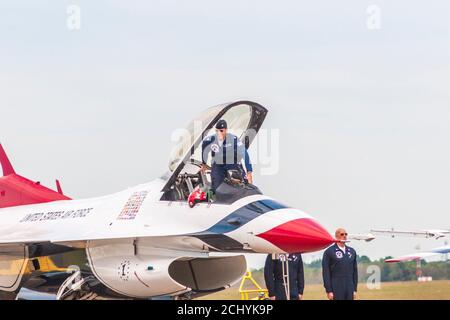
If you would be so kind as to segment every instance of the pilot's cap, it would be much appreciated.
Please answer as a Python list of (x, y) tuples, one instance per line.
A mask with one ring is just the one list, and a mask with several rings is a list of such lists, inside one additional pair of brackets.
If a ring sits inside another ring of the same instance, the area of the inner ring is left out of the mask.
[(222, 119), (218, 121), (215, 127), (217, 129), (227, 129), (227, 122), (224, 120)]

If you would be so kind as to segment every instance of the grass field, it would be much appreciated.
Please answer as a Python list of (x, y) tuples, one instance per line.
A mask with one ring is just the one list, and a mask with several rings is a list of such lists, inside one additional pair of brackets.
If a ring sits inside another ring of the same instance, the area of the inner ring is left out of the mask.
[[(360, 284), (358, 291), (358, 299), (371, 300), (375, 299), (380, 300), (429, 300), (433, 299), (440, 300), (450, 300), (450, 280), (436, 280), (438, 281), (426, 282), (418, 282), (414, 281), (400, 282), (383, 282), (380, 289), (375, 289), (369, 290), (365, 284)], [(305, 285), (304, 300), (317, 300), (326, 299), (323, 286), (320, 284)], [(207, 296), (200, 298), (203, 299), (232, 300), (240, 300), (238, 289), (239, 284), (229, 289)]]

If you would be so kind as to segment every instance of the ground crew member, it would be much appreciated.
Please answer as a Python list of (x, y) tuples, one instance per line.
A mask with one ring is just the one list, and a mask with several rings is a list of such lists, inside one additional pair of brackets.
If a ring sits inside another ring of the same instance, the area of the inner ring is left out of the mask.
[(351, 300), (356, 299), (357, 286), (358, 282), (358, 272), (357, 267), (356, 252), (353, 248), (346, 246), (345, 242), (347, 239), (347, 233), (344, 229), (340, 228), (336, 230), (335, 237), (339, 241), (325, 250), (322, 262), (323, 280), (327, 295), (329, 300)]
[[(264, 277), (270, 300), (286, 300), (286, 292), (283, 279), (282, 261), (279, 259), (272, 259), (274, 258), (270, 253), (266, 259), (264, 271)], [(294, 253), (287, 256), (288, 261), (289, 279), (290, 300), (301, 300), (303, 296), (304, 286), (304, 271), (302, 258), (300, 253)]]
[[(202, 143), (202, 171), (206, 171), (206, 165), (208, 158), (208, 156), (211, 152), (212, 160), (211, 173), (212, 185), (211, 190), (214, 192), (224, 180), (227, 170), (237, 170), (242, 174), (242, 178), (246, 177), (249, 183), (253, 183), (252, 172), (253, 170), (247, 150), (242, 142), (234, 135), (228, 133), (226, 120), (219, 120), (215, 126), (216, 134), (205, 138)], [(246, 174), (241, 163), (244, 159), (246, 170)]]

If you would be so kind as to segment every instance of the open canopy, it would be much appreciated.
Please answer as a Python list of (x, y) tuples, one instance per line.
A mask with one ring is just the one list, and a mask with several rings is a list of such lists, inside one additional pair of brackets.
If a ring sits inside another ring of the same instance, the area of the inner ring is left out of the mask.
[(266, 108), (254, 102), (248, 101), (236, 101), (238, 102), (229, 103), (209, 108), (202, 113), (190, 122), (178, 143), (174, 148), (171, 155), (169, 163), (169, 169), (172, 175), (164, 189), (167, 190), (187, 163), (201, 163), (201, 142), (205, 137), (214, 133), (214, 125), (221, 119), (226, 120), (228, 125), (228, 131), (232, 134), (236, 135), (240, 140), (248, 148), (252, 142), (260, 128), (268, 112)]

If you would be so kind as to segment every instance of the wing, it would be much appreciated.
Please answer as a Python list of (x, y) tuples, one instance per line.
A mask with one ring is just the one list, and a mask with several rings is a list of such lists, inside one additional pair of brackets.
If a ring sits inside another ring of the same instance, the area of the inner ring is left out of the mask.
[(406, 255), (395, 258), (385, 260), (385, 262), (390, 263), (397, 262), (401, 262), (414, 261), (421, 260), (425, 258), (435, 256), (441, 254), (445, 254), (450, 253), (450, 245), (440, 247), (433, 249), (429, 251)]
[(405, 230), (385, 229), (373, 229), (370, 233), (381, 235), (387, 235), (392, 237), (399, 236), (405, 236), (414, 237), (416, 236), (428, 238), (434, 238), (438, 239), (439, 238), (444, 237), (449, 234), (450, 234), (450, 229), (439, 229), (417, 230)]

